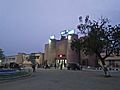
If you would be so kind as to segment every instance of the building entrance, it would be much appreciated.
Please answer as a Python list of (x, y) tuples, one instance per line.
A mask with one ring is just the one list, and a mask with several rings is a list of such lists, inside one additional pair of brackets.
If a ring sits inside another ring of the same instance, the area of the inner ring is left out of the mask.
[(62, 69), (66, 69), (67, 65), (67, 61), (66, 56), (65, 54), (60, 54), (57, 56), (56, 63), (56, 67), (62, 70)]
[(56, 62), (56, 67), (62, 70), (62, 69), (66, 69), (67, 65), (67, 60), (65, 59), (57, 59)]

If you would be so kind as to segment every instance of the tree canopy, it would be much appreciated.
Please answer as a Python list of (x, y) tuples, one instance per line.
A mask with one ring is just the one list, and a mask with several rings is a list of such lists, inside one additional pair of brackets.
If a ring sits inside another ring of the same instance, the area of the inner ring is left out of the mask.
[[(109, 26), (109, 22), (108, 18), (102, 18), (98, 20), (92, 20), (94, 21), (89, 20), (89, 16), (86, 16), (85, 21), (85, 23), (83, 23), (82, 17), (78, 18), (80, 19), (80, 23), (77, 27), (79, 30), (81, 35), (84, 35), (84, 43), (82, 44), (84, 48), (83, 48), (85, 52), (92, 52), (96, 54), (101, 61), (104, 66), (105, 64), (104, 60), (109, 56), (112, 54), (116, 54), (119, 55), (120, 47), (120, 24), (114, 26), (110, 25)], [(100, 54), (102, 53), (104, 52), (106, 54), (103, 56)]]

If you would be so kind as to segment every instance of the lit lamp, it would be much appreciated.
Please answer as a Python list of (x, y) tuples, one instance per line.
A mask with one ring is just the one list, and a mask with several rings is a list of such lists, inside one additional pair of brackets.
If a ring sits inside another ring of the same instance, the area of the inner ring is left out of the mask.
[(49, 37), (51, 38), (49, 39), (55, 39), (55, 36), (53, 35)]
[(71, 40), (71, 35), (68, 35), (68, 40)]
[(69, 29), (68, 34), (75, 34), (75, 30), (70, 30)]
[(48, 43), (49, 41), (49, 45), (51, 43), (51, 39), (49, 39)]
[(62, 56), (63, 55), (58, 56), (61, 58)]
[(51, 35), (49, 39), (49, 43), (50, 45), (51, 41), (55, 39), (55, 36), (53, 35)]
[(1, 59), (0, 62), (0, 66), (2, 62), (2, 61)]

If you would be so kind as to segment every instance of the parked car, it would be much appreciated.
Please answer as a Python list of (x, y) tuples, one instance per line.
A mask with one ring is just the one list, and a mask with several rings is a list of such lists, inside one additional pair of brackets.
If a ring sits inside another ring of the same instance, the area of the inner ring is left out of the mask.
[(80, 66), (78, 64), (74, 63), (69, 63), (67, 67), (68, 70), (80, 70)]

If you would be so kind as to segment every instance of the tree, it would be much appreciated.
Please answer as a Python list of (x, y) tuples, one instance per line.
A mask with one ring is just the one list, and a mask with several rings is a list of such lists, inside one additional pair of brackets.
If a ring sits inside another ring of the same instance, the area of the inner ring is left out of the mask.
[[(89, 16), (86, 16), (85, 21), (85, 23), (80, 22), (80, 23), (77, 27), (82, 35), (84, 35), (85, 39), (84, 37), (84, 43), (82, 45), (84, 51), (88, 53), (88, 52), (91, 53), (91, 52), (96, 54), (99, 60), (101, 61), (102, 65), (105, 75), (107, 75), (107, 72), (108, 70), (105, 63), (105, 59), (115, 52), (118, 52), (120, 49), (120, 25), (114, 25), (116, 26), (109, 25), (109, 21), (108, 18), (102, 18), (96, 21), (94, 19), (93, 21), (89, 20)], [(101, 54), (103, 51), (105, 54), (103, 57)], [(78, 18), (81, 19), (82, 19), (83, 18)], [(79, 20), (81, 21), (83, 20)]]
[(74, 39), (73, 41), (72, 39), (71, 45), (71, 49), (76, 51), (76, 52), (78, 55), (79, 65), (81, 65), (82, 67), (81, 56), (82, 44), (82, 40), (80, 39)]
[(1, 48), (0, 50), (0, 60), (1, 60), (5, 59), (5, 55), (2, 53), (4, 52)]
[(31, 53), (29, 57), (29, 62), (30, 60), (32, 64), (36, 64), (35, 58), (35, 54), (33, 53)]

